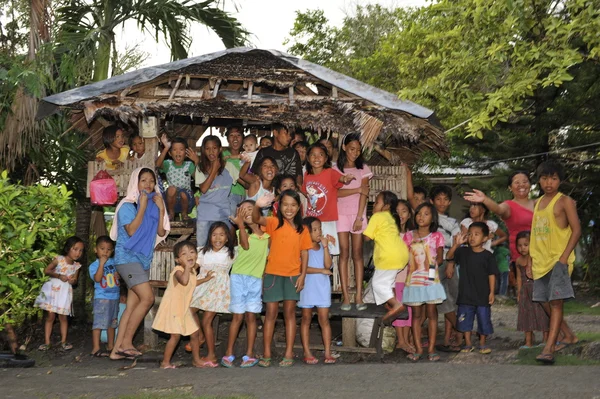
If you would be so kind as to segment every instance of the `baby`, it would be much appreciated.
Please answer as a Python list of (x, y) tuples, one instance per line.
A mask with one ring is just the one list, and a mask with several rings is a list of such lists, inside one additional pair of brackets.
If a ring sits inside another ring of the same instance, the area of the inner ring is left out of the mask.
[(244, 151), (244, 155), (245, 156), (241, 157), (242, 162), (240, 163), (250, 162), (250, 166), (251, 168), (258, 152), (258, 141), (257, 136), (253, 134), (246, 135), (243, 140), (243, 144), (242, 147)]

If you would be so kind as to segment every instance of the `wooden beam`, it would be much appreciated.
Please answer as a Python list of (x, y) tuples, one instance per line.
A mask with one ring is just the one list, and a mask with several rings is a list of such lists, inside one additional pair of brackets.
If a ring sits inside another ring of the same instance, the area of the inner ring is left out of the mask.
[(252, 103), (253, 89), (253, 83), (251, 80), (248, 84), (247, 94), (248, 98), (248, 104), (250, 104)]
[(222, 80), (220, 77), (216, 82), (212, 93), (212, 97), (215, 98), (217, 96), (219, 89), (220, 83), (221, 85)]
[(169, 100), (172, 100), (174, 97), (177, 90), (178, 90), (182, 80), (183, 76), (184, 75), (180, 74), (176, 83), (171, 92), (169, 96)]
[(289, 104), (292, 105), (293, 105), (295, 101), (294, 100), (294, 86), (290, 86), (288, 89), (288, 94)]
[(338, 90), (336, 86), (332, 86), (331, 95), (331, 97), (336, 98), (338, 98)]

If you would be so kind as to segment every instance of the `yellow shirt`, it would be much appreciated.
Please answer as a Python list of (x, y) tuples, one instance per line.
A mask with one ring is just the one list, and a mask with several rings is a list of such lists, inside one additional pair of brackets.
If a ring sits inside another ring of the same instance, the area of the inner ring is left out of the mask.
[[(107, 150), (105, 149), (97, 153), (96, 157), (104, 160), (107, 170), (114, 170), (118, 167), (114, 164), (112, 159), (108, 157)], [(117, 160), (123, 163), (128, 159), (130, 149), (127, 145), (120, 148), (120, 154)]]
[[(539, 279), (551, 271), (563, 253), (571, 236), (572, 232), (571, 227), (561, 228), (557, 225), (554, 215), (554, 207), (556, 203), (564, 194), (558, 193), (543, 210), (539, 210), (540, 199), (537, 201), (534, 210), (531, 232), (530, 245), (530, 254), (532, 258), (532, 271), (534, 280)], [(575, 257), (574, 251), (568, 257), (569, 274), (572, 274)]]
[(373, 257), (375, 268), (381, 270), (401, 270), (405, 268), (408, 262), (408, 248), (401, 238), (395, 221), (389, 211), (384, 211), (373, 214), (363, 234), (375, 241), (374, 253)]

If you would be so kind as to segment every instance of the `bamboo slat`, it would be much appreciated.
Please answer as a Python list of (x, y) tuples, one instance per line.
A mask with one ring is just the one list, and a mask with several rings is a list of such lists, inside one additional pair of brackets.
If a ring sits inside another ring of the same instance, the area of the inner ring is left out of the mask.
[(373, 173), (373, 177), (370, 182), (370, 188), (369, 201), (374, 202), (377, 195), (380, 191), (388, 190), (394, 192), (400, 199), (407, 199), (406, 174), (406, 167), (402, 165), (399, 166), (370, 166), (370, 168)]

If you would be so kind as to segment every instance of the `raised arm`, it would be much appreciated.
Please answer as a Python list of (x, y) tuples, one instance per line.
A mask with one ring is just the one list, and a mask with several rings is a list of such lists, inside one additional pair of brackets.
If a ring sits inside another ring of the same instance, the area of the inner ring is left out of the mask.
[(267, 223), (267, 218), (263, 216), (260, 209), (269, 206), (273, 202), (274, 198), (273, 193), (265, 193), (262, 197), (258, 198), (253, 209), (252, 214), (252, 222), (266, 227)]
[(242, 180), (248, 184), (252, 185), (254, 183), (258, 180), (258, 176), (257, 175), (248, 173), (249, 172), (251, 163), (248, 161), (243, 164), (240, 170), (239, 177)]
[(245, 250), (249, 250), (249, 238), (244, 221), (246, 217), (251, 215), (248, 209), (238, 207), (235, 217), (230, 217), (231, 221), (237, 225), (239, 233), (239, 245)]
[(454, 243), (448, 252), (446, 256), (446, 261), (448, 262), (446, 268), (446, 277), (450, 280), (453, 276), (455, 267), (455, 263), (456, 263), (454, 258), (456, 250), (463, 244), (466, 242), (466, 234), (460, 233), (454, 237)]
[(500, 204), (497, 203), (493, 200), (485, 195), (482, 191), (475, 189), (470, 192), (466, 192), (463, 197), (466, 201), (474, 203), (483, 203), (488, 209), (496, 214), (503, 219), (508, 219), (511, 214), (510, 207), (504, 202)]
[(407, 175), (406, 173), (407, 183), (407, 199), (411, 206), (413, 210), (417, 208), (419, 204), (417, 202), (414, 197), (414, 187), (412, 175), (412, 171), (408, 165), (403, 165), (406, 167)]
[(210, 188), (213, 182), (219, 173), (220, 165), (220, 164), (219, 160), (217, 160), (212, 163), (211, 164), (208, 176), (207, 177), (204, 182), (203, 182), (199, 185), (198, 186), (202, 194), (205, 194)]
[(171, 146), (171, 142), (170, 142), (165, 134), (163, 134), (160, 140), (163, 145), (163, 148), (159, 156), (156, 160), (155, 165), (157, 168), (161, 168), (164, 161), (169, 150)]

